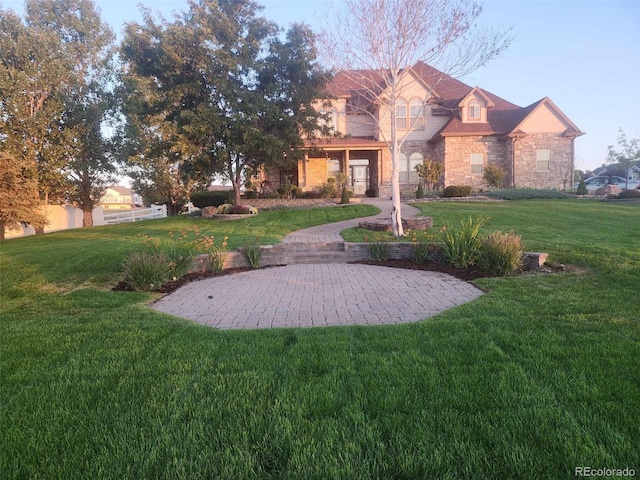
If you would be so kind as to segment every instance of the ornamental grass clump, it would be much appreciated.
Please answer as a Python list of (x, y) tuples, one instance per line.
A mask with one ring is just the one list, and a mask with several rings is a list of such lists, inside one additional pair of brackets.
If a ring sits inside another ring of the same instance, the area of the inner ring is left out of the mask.
[(367, 244), (367, 249), (373, 260), (380, 262), (386, 262), (390, 257), (390, 244), (386, 242), (372, 242)]
[(143, 251), (130, 253), (125, 260), (123, 264), (124, 281), (131, 289), (139, 291), (152, 291), (160, 289), (164, 283), (181, 278), (190, 273), (193, 267), (193, 261), (197, 253), (203, 252), (208, 254), (211, 267), (215, 274), (222, 269), (223, 260), (222, 251), (226, 246), (226, 237), (221, 246), (216, 246), (214, 238), (201, 234), (198, 227), (194, 226), (177, 233), (170, 231), (167, 238), (151, 237), (145, 234), (140, 236), (144, 247)]
[(136, 291), (152, 291), (157, 289), (164, 284), (167, 280), (171, 278), (171, 266), (170, 262), (166, 256), (160, 253), (142, 252), (134, 252), (129, 254), (123, 265), (124, 276), (124, 280), (129, 287)]
[(467, 220), (461, 220), (461, 224), (460, 228), (455, 228), (451, 226), (445, 226), (443, 229), (443, 238), (444, 236), (443, 249), (444, 257), (446, 262), (458, 268), (467, 268), (477, 263), (481, 243), (479, 236), (479, 232), (482, 226), (488, 221), (489, 217), (480, 217), (474, 220), (471, 217)]
[(245, 256), (251, 267), (255, 269), (260, 267), (261, 258), (262, 254), (262, 250), (258, 242), (258, 237), (253, 242), (245, 246), (243, 250)]
[(523, 250), (521, 241), (521, 237), (512, 233), (504, 233), (497, 231), (481, 239), (478, 260), (478, 266), (484, 271), (492, 275), (501, 276), (512, 275), (522, 268)]

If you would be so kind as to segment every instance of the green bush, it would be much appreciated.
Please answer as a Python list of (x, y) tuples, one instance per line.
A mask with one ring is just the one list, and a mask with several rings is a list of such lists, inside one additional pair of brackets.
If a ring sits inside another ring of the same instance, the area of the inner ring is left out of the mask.
[(203, 208), (209, 206), (213, 206), (217, 207), (222, 204), (226, 203), (229, 196), (229, 191), (202, 191), (200, 192), (195, 192), (191, 195), (190, 199), (194, 206), (202, 209)]
[(420, 199), (424, 198), (425, 194), (424, 189), (422, 183), (420, 183), (417, 188), (416, 193), (416, 199)]
[(488, 192), (487, 191), (486, 196), (504, 200), (518, 200), (541, 199), (565, 199), (570, 197), (566, 194), (557, 190), (545, 189), (504, 189)]
[(468, 220), (461, 220), (461, 227), (458, 229), (451, 226), (444, 226), (443, 231), (444, 238), (443, 249), (444, 257), (446, 262), (458, 268), (466, 268), (477, 263), (480, 246), (479, 231), (482, 226), (488, 221), (488, 217), (480, 217), (475, 220), (470, 217)]
[(343, 185), (341, 195), (341, 204), (349, 204), (350, 202), (350, 196), (346, 186)]
[(581, 196), (588, 195), (588, 193), (589, 193), (584, 180), (585, 179), (581, 179), (579, 185), (577, 189), (576, 194)]
[(511, 275), (518, 271), (522, 267), (523, 251), (521, 241), (521, 237), (517, 236), (512, 233), (503, 233), (497, 231), (480, 239), (480, 246), (478, 256), (478, 264), (481, 269), (489, 274), (502, 276), (507, 275)]
[(442, 197), (465, 197), (470, 195), (472, 191), (472, 186), (460, 186), (450, 185), (445, 188), (442, 193)]
[(493, 164), (488, 164), (485, 168), (483, 172), (483, 178), (489, 186), (498, 189), (503, 187), (506, 174), (504, 170), (498, 166)]

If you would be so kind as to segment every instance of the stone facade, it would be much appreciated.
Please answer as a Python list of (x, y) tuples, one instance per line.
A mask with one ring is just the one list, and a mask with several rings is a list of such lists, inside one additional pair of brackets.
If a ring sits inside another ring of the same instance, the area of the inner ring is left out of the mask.
[(481, 154), (483, 158), (483, 169), (490, 164), (498, 166), (506, 172), (509, 168), (508, 159), (505, 155), (505, 141), (496, 136), (461, 136), (457, 137), (444, 137), (444, 156), (442, 160), (445, 164), (444, 175), (444, 185), (469, 185), (475, 190), (485, 189), (489, 187), (484, 180), (482, 172), (473, 173), (471, 167), (471, 154)]
[[(563, 178), (572, 178), (573, 162), (573, 139), (558, 134), (548, 133), (539, 133), (537, 134), (530, 134), (522, 138), (515, 139), (515, 186), (522, 188), (546, 188), (559, 189), (563, 188)], [(542, 149), (550, 151), (550, 165), (546, 171), (540, 171), (537, 167), (537, 151)]]

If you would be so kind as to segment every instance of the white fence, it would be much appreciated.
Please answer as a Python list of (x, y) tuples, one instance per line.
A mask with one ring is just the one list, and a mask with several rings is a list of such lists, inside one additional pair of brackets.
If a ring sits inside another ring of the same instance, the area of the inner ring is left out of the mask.
[(153, 205), (149, 208), (142, 208), (123, 211), (105, 212), (103, 216), (105, 224), (114, 224), (138, 221), (150, 219), (161, 218), (167, 217), (167, 210), (166, 205)]
[[(104, 211), (102, 207), (96, 207), (93, 211), (94, 226), (99, 226), (109, 224), (123, 223), (155, 218), (163, 218), (167, 216), (167, 210), (165, 205), (154, 205), (150, 208), (145, 208), (122, 211), (114, 211), (112, 212)], [(43, 209), (49, 223), (44, 230), (45, 233), (76, 228), (81, 228), (83, 223), (83, 214), (80, 209), (68, 205), (66, 206), (50, 205)], [(8, 229), (5, 233), (5, 239), (34, 235), (36, 230), (30, 225), (14, 229)]]

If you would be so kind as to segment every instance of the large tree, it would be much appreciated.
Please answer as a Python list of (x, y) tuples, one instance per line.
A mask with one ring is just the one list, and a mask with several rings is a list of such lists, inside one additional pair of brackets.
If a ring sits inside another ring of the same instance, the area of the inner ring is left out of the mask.
[[(302, 25), (292, 27), (285, 41), (279, 40), (277, 26), (256, 15), (261, 8), (249, 0), (202, 0), (189, 2), (189, 11), (175, 17), (173, 21), (156, 20), (146, 11), (144, 25), (128, 24), (121, 52), (126, 65), (123, 80), (123, 110), (127, 119), (124, 151), (135, 186), (150, 186), (155, 178), (162, 178), (167, 194), (164, 201), (169, 203), (169, 192), (177, 193), (171, 201), (185, 202), (190, 189), (205, 187), (215, 173), (232, 182), (236, 204), (240, 198), (240, 188), (247, 173), (263, 165), (282, 166), (295, 163), (303, 147), (301, 136), (304, 132), (312, 133), (320, 115), (312, 108), (312, 101), (320, 96), (324, 76), (316, 64), (311, 31)], [(173, 185), (166, 173), (173, 172)]]
[[(92, 0), (25, 0), (25, 21), (12, 12), (0, 10), (0, 22), (3, 27), (0, 34), (0, 85), (2, 117), (0, 143), (12, 157), (31, 164), (37, 173), (37, 191), (45, 206), (51, 201), (69, 201), (81, 207), (85, 213), (84, 225), (92, 225), (91, 209), (99, 195), (100, 180), (112, 169), (112, 163), (98, 157), (98, 152), (104, 148), (101, 126), (105, 110), (104, 95), (111, 79), (114, 35), (110, 28), (101, 21), (99, 12)], [(77, 192), (92, 192), (91, 197)]]
[(37, 173), (32, 162), (26, 162), (21, 158), (12, 157), (7, 151), (0, 151), (0, 240), (4, 240), (6, 229), (19, 227), (23, 225), (30, 224), (37, 228), (44, 228), (45, 222), (44, 216), (39, 213), (40, 204), (37, 189)]
[[(113, 158), (108, 154), (109, 142), (104, 137), (102, 126), (113, 109), (111, 90), (115, 80), (114, 69), (115, 37), (110, 27), (101, 20), (100, 13), (92, 0), (26, 0), (27, 19), (31, 28), (49, 33), (57, 39), (64, 79), (59, 95), (62, 103), (62, 117), (58, 129), (56, 154), (60, 163), (59, 171), (64, 180), (64, 200), (83, 210), (83, 226), (93, 226), (93, 209), (99, 202), (106, 184), (113, 180), (112, 175), (115, 170)], [(44, 188), (50, 187), (45, 177), (41, 177), (41, 183)]]
[[(32, 27), (13, 12), (0, 9), (0, 142), (3, 152), (29, 174), (22, 178), (28, 178), (31, 185), (27, 190), (35, 196), (29, 200), (24, 196), (24, 206), (39, 209), (39, 196), (61, 195), (64, 190), (56, 146), (62, 112), (60, 92), (66, 76), (60, 57), (58, 38), (53, 32)], [(36, 228), (42, 232), (42, 224)]]
[[(482, 8), (472, 0), (344, 0), (329, 17), (330, 21), (324, 33), (322, 50), (331, 66), (346, 76), (365, 101), (350, 107), (372, 117), (373, 122), (389, 123), (388, 133), (384, 128), (377, 128), (392, 155), (392, 224), (394, 235), (403, 236), (399, 182), (399, 155), (411, 129), (400, 133), (396, 125), (396, 110), (399, 101), (411, 84), (408, 80), (411, 67), (422, 62), (451, 77), (459, 77), (470, 73), (501, 53), (510, 41), (505, 32), (496, 32), (476, 25)], [(382, 106), (389, 111), (388, 118), (380, 118), (378, 110), (370, 109), (370, 105)], [(429, 87), (435, 88), (441, 79), (433, 75)], [(364, 75), (362, 70), (375, 73)]]

